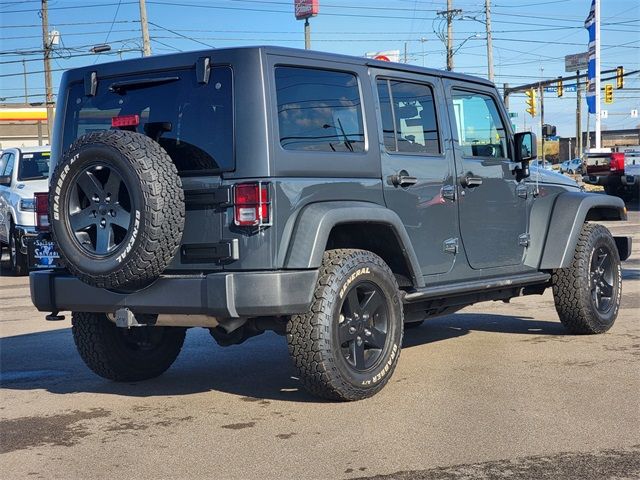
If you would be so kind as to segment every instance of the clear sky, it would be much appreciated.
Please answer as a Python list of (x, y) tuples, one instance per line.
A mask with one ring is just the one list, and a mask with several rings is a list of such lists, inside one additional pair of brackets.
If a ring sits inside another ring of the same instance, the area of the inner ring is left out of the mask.
[[(294, 20), (292, 0), (147, 0), (153, 54), (216, 47), (268, 44), (304, 48), (303, 22)], [(446, 0), (368, 0), (356, 1), (320, 0), (320, 15), (312, 20), (312, 47), (318, 50), (356, 55), (371, 51), (399, 49), (403, 56), (406, 42), (408, 62), (438, 68), (445, 67), (445, 46), (438, 35), (445, 25), (437, 12), (446, 9)], [(496, 83), (500, 88), (505, 81), (513, 86), (568, 74), (564, 72), (564, 55), (587, 51), (588, 36), (583, 24), (590, 8), (590, 0), (492, 0), (492, 21)], [(77, 66), (140, 56), (139, 12), (137, 0), (49, 0), (49, 27), (60, 32), (60, 42), (55, 51), (52, 65), (55, 90), (62, 70)], [(42, 101), (44, 90), (41, 30), (39, 12), (40, 0), (0, 1), (0, 102), (21, 102), (24, 98), (23, 59), (27, 69), (30, 101)], [(640, 0), (602, 0), (602, 70), (623, 66), (627, 72), (640, 70)], [(455, 71), (487, 77), (484, 0), (453, 0), (453, 7), (464, 12), (454, 23)], [(603, 128), (610, 129), (639, 127), (640, 118), (631, 118), (629, 111), (640, 108), (640, 73), (625, 79), (625, 90), (614, 90), (614, 105), (605, 105), (610, 117), (603, 121)], [(559, 135), (574, 135), (576, 94), (566, 92), (563, 98), (545, 94), (545, 122), (557, 125)], [(524, 94), (512, 96), (510, 110), (518, 115), (514, 122), (519, 130), (539, 121), (525, 113)], [(89, 53), (90, 46), (109, 42), (113, 49), (109, 54), (95, 55)]]

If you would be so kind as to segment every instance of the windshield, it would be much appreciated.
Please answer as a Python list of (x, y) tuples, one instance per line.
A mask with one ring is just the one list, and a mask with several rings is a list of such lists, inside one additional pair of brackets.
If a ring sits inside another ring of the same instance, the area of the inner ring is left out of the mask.
[(39, 180), (48, 178), (49, 170), (50, 152), (26, 152), (21, 154), (18, 171), (17, 181)]
[(233, 152), (233, 122), (232, 71), (230, 67), (213, 67), (207, 84), (198, 83), (194, 69), (177, 70), (124, 76), (113, 78), (98, 79), (98, 87), (96, 96), (86, 96), (82, 82), (71, 85), (66, 115), (62, 149), (67, 150), (72, 142), (86, 133), (113, 129), (113, 118), (138, 115), (139, 125), (126, 128), (153, 138), (165, 149), (174, 162), (180, 174), (229, 171), (235, 168)]

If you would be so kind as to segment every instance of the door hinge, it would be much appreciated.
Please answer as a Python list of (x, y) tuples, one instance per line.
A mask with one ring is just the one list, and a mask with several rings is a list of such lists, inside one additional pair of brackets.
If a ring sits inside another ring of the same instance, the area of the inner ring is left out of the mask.
[(455, 201), (456, 188), (455, 185), (444, 185), (441, 190), (441, 194), (444, 199), (449, 199), (447, 200)]
[(524, 183), (520, 183), (516, 188), (516, 192), (519, 197), (522, 198), (526, 199), (528, 196), (528, 186)]
[(519, 235), (518, 240), (518, 244), (521, 246), (528, 247), (530, 242), (530, 234), (526, 233), (522, 233), (524, 234)]
[(446, 240), (445, 240), (443, 244), (443, 248), (444, 252), (449, 253), (457, 254), (458, 252), (458, 238), (451, 238)]

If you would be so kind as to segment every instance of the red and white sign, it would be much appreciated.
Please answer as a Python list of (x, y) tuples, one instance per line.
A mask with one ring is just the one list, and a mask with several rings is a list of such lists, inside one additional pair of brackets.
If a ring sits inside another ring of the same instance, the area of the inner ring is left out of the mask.
[(319, 0), (294, 0), (295, 12), (295, 16), (297, 20), (306, 19), (318, 15), (319, 11)]
[(370, 58), (377, 60), (389, 62), (400, 62), (400, 50), (386, 50), (388, 51), (370, 52), (365, 53), (365, 57)]

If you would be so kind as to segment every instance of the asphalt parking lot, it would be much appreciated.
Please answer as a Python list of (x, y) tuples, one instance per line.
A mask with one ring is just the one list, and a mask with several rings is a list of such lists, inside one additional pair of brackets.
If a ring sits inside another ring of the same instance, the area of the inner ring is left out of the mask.
[(454, 315), (435, 319), (407, 332), (399, 366), (387, 387), (374, 398), (350, 404), (319, 401), (302, 391), (295, 377), (283, 338), (268, 333), (240, 345), (223, 349), (202, 329), (190, 329), (181, 357), (165, 375), (151, 381), (119, 385), (97, 377), (84, 366), (74, 348), (69, 320), (48, 323), (30, 304), (27, 279), (11, 277), (5, 268), (0, 279), (0, 470), (2, 478), (373, 478), (429, 479), (494, 478), (640, 478), (640, 211), (634, 210), (628, 222), (610, 225), (614, 232), (634, 235), (635, 253), (624, 265), (622, 309), (611, 332), (596, 336), (568, 336), (557, 319), (551, 293), (512, 300), (511, 304), (486, 303), (467, 308)]

